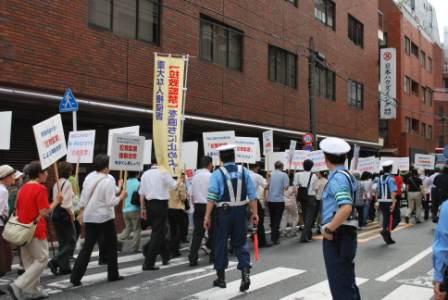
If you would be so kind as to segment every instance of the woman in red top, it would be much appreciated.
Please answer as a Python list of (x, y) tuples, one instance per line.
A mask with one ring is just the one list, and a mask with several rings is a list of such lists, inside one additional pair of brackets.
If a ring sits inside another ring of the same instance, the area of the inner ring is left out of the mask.
[(16, 213), (19, 222), (24, 223), (29, 223), (37, 221), (36, 230), (32, 241), (20, 248), (25, 272), (12, 283), (9, 285), (8, 290), (14, 299), (34, 299), (38, 298), (41, 299), (49, 296), (40, 286), (40, 277), (47, 265), (48, 259), (48, 247), (45, 217), (62, 201), (61, 193), (56, 197), (56, 201), (49, 205), (47, 188), (43, 184), (47, 181), (48, 174), (46, 170), (42, 170), (40, 162), (31, 162), (27, 169), (28, 174), (31, 180), (26, 183), (19, 191), (17, 196)]

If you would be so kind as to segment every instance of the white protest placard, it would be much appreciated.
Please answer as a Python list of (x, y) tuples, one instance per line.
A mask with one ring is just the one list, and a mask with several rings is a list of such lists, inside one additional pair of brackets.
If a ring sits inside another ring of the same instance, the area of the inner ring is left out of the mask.
[[(288, 165), (287, 167), (285, 164), (285, 170), (288, 166), (292, 170), (299, 170), (297, 171), (303, 170), (303, 162), (307, 159), (308, 155), (310, 152), (309, 151), (301, 150), (295, 150), (293, 156), (292, 154), (292, 159), (290, 162), (290, 166)], [(290, 153), (290, 149), (286, 151), (286, 157), (289, 159), (291, 157)]]
[(187, 175), (187, 176), (192, 175), (193, 171), (197, 169), (198, 153), (198, 142), (194, 141), (190, 142), (183, 142), (182, 145), (182, 159), (183, 163), (182, 168)]
[(67, 162), (72, 163), (93, 163), (95, 140), (95, 130), (87, 130), (85, 131), (73, 131), (69, 133), (67, 156)]
[(373, 156), (369, 157), (361, 158), (358, 158), (358, 165), (356, 169), (354, 168), (354, 164), (352, 159), (351, 167), (350, 171), (356, 171), (362, 174), (364, 172), (374, 173), (378, 172), (378, 167), (377, 158)]
[(266, 156), (268, 155), (266, 154), (273, 152), (273, 144), (274, 146), (273, 139), (273, 132), (274, 131), (271, 130), (263, 132), (263, 155)]
[(259, 142), (258, 138), (246, 137), (235, 137), (235, 143), (237, 147), (235, 153), (235, 159), (236, 163), (244, 163), (253, 164), (261, 159), (260, 155)]
[(393, 175), (394, 174), (396, 174), (398, 170), (403, 171), (409, 171), (410, 165), (409, 157), (381, 157), (380, 161), (380, 165), (384, 162), (390, 160), (391, 160), (394, 162), (392, 170)]
[(108, 146), (107, 153), (110, 157), (111, 153), (111, 144), (113, 135), (116, 134), (128, 135), (135, 136), (139, 136), (140, 132), (140, 126), (131, 126), (129, 127), (125, 127), (113, 129), (110, 129), (108, 132)]
[(113, 170), (134, 171), (139, 171), (143, 170), (143, 159), (145, 143), (145, 138), (142, 136), (135, 136), (129, 135), (115, 134), (112, 136), (111, 147), (111, 153), (109, 163), (109, 169)]
[(229, 144), (235, 144), (235, 131), (220, 131), (218, 132), (204, 132), (203, 134), (204, 154), (212, 157), (214, 166), (219, 165), (220, 162), (219, 157), (219, 153), (215, 150), (221, 146)]
[(144, 154), (143, 159), (143, 164), (145, 165), (149, 165), (151, 164), (152, 154), (152, 140), (145, 140)]
[(269, 152), (267, 158), (268, 156), (268, 163), (266, 167), (266, 170), (269, 171), (273, 171), (275, 168), (275, 163), (278, 161), (282, 162), (284, 166), (284, 170), (285, 169), (287, 164), (288, 158), (288, 154), (285, 152)]
[(328, 170), (327, 164), (326, 164), (324, 152), (322, 150), (318, 150), (316, 151), (308, 152), (307, 159), (308, 159), (312, 160), (314, 164), (313, 167), (312, 171), (315, 172), (325, 171)]
[(11, 131), (12, 117), (12, 111), (6, 111), (4, 112), (0, 112), (0, 150), (10, 150)]
[(416, 169), (420, 169), (421, 168), (427, 170), (434, 170), (435, 162), (435, 157), (434, 155), (416, 154), (415, 155), (415, 161), (414, 165)]
[(44, 121), (33, 126), (33, 129), (42, 169), (46, 169), (51, 165), (67, 154), (67, 150), (65, 137), (60, 113)]

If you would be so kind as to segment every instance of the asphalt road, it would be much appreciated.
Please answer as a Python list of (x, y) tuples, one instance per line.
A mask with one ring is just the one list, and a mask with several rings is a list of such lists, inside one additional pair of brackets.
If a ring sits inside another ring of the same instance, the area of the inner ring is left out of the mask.
[[(141, 254), (122, 253), (119, 258), (120, 272), (126, 278), (122, 281), (110, 283), (106, 282), (106, 267), (97, 265), (97, 253), (95, 253), (86, 275), (83, 279), (83, 287), (72, 288), (68, 282), (68, 276), (55, 277), (47, 271), (42, 280), (47, 291), (52, 294), (51, 299), (164, 299), (168, 300), (179, 299), (252, 299), (256, 300), (269, 299), (305, 299), (316, 300), (331, 299), (326, 284), (326, 275), (323, 263), (322, 243), (318, 236), (310, 244), (300, 244), (297, 237), (288, 237), (281, 240), (281, 244), (270, 248), (261, 249), (259, 261), (253, 264), (251, 289), (246, 293), (239, 293), (240, 273), (236, 269), (236, 258), (230, 257), (230, 267), (226, 274), (227, 289), (212, 288), (212, 282), (215, 277), (215, 272), (209, 264), (204, 253), (198, 267), (189, 267), (187, 257), (189, 247), (185, 243), (182, 257), (172, 260), (170, 264), (158, 271), (142, 272), (141, 267), (143, 259)], [(359, 242), (356, 260), (356, 274), (363, 299), (376, 300), (380, 299), (393, 300), (423, 300), (431, 298), (431, 247), (434, 225), (429, 222), (413, 226), (402, 224), (393, 235), (397, 243), (387, 247), (378, 234), (379, 230), (377, 224), (371, 224), (368, 229), (359, 232)], [(16, 275), (10, 275), (0, 280), (0, 285), (6, 285)]]

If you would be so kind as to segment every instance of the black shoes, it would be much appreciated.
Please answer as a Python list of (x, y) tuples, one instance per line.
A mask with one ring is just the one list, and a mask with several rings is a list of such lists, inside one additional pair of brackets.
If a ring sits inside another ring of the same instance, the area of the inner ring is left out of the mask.
[(391, 235), (389, 231), (385, 230), (381, 231), (380, 233), (383, 238), (383, 239), (387, 245), (393, 244), (397, 243), (391, 238)]
[(160, 270), (160, 267), (158, 267), (154, 265), (143, 264), (142, 270), (145, 271), (155, 271)]
[(242, 278), (240, 287), (240, 291), (243, 292), (247, 291), (249, 288), (251, 282), (250, 281), (250, 269), (248, 268), (244, 268), (242, 271)]
[(57, 276), (58, 274), (58, 265), (52, 260), (50, 260), (47, 265), (50, 270), (51, 271), (53, 275)]
[(406, 224), (409, 224), (409, 219), (410, 221), (409, 217), (406, 216), (405, 219)]
[(109, 282), (119, 281), (124, 279), (124, 277), (123, 276), (119, 276), (114, 278), (108, 279)]
[(222, 288), (226, 288), (225, 275), (225, 270), (217, 270), (217, 276), (218, 278), (213, 281), (213, 286)]
[(271, 247), (274, 245), (272, 243), (268, 242), (262, 244), (261, 245), (260, 243), (259, 248), (264, 248)]
[(70, 281), (73, 286), (74, 287), (78, 287), (82, 285), (80, 281), (76, 281), (70, 280)]
[(190, 261), (189, 264), (189, 266), (193, 267), (198, 265), (198, 262), (196, 261)]

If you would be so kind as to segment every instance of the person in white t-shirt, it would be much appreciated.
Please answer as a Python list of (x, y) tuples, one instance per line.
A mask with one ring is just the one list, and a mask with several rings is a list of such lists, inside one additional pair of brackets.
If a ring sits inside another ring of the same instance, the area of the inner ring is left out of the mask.
[(266, 180), (263, 176), (259, 174), (260, 168), (259, 163), (249, 165), (251, 178), (254, 183), (257, 194), (257, 205), (258, 209), (257, 209), (259, 217), (259, 222), (257, 228), (259, 247), (271, 247), (273, 243), (267, 241), (266, 237), (264, 224), (265, 212), (264, 207), (262, 203), (261, 195), (264, 195), (267, 184)]

